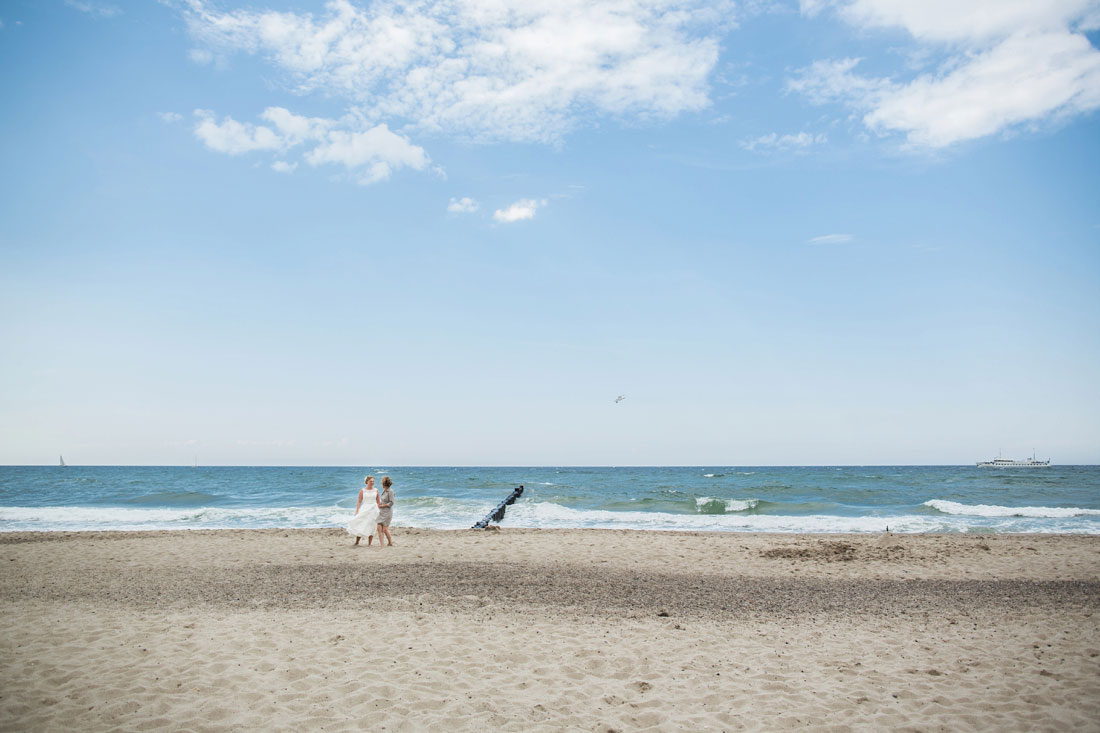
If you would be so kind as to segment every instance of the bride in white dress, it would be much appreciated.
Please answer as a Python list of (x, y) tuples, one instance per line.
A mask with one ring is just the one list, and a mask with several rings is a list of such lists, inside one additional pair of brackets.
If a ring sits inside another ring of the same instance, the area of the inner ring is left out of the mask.
[(374, 476), (367, 476), (364, 481), (365, 485), (359, 492), (356, 505), (356, 512), (354, 516), (346, 526), (347, 532), (355, 537), (354, 545), (358, 545), (362, 536), (368, 536), (368, 547), (372, 544), (373, 537), (376, 527), (380, 510), (377, 491), (374, 487)]

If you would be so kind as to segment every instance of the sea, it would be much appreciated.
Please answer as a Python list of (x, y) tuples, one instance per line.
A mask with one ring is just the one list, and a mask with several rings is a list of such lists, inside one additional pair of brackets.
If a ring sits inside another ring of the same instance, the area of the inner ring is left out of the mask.
[(726, 532), (868, 533), (1052, 533), (1100, 534), (1100, 466), (1054, 466), (1047, 468), (981, 468), (973, 466), (861, 466), (769, 467), (737, 466), (649, 467), (154, 467), (0, 466), (0, 531), (66, 531), (340, 527), (353, 515), (357, 492), (366, 474), (391, 477), (395, 492), (395, 526), (464, 530), (483, 518), (517, 486), (525, 487), (520, 499), (507, 509), (500, 526), (532, 528), (586, 528)]

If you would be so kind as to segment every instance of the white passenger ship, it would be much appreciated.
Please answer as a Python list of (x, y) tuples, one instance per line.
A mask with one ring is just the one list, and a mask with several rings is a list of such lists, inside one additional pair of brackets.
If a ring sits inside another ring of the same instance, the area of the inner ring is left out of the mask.
[(1023, 460), (1006, 459), (1001, 457), (998, 457), (990, 461), (982, 461), (975, 463), (979, 467), (1014, 468), (1019, 467), (1050, 467), (1050, 460), (1040, 461), (1036, 460), (1034, 455), (1030, 458)]

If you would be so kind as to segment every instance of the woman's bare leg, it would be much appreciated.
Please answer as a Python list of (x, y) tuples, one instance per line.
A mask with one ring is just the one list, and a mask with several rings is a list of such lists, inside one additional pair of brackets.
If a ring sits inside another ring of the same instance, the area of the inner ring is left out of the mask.
[[(388, 541), (388, 545), (391, 546), (393, 545), (392, 538), (387, 527), (384, 525), (380, 525), (380, 527), (385, 536)], [(380, 536), (380, 545), (382, 540)]]
[(360, 540), (360, 536), (356, 536), (355, 541), (353, 544), (353, 546), (355, 546), (359, 544)]
[(383, 544), (383, 533), (385, 530), (384, 526), (380, 523), (376, 525), (376, 531), (379, 541), (380, 548)]

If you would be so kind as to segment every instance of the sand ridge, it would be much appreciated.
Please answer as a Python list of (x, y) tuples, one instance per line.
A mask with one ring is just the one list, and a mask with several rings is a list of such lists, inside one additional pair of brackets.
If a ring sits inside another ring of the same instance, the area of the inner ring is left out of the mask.
[(1100, 581), (768, 578), (717, 576), (603, 569), (571, 565), (553, 567), (504, 562), (490, 563), (452, 562), (375, 566), (348, 563), (233, 568), (187, 569), (132, 570), (96, 569), (51, 573), (48, 582), (34, 576), (7, 579), (0, 588), (0, 602), (37, 601), (80, 604), (113, 603), (141, 609), (182, 609), (205, 606), (228, 608), (320, 609), (345, 607), (349, 598), (366, 595), (378, 604), (412, 597), (436, 607), (475, 608), (488, 599), (497, 605), (547, 606), (590, 615), (644, 613), (657, 607), (667, 615), (720, 619), (747, 615), (866, 614), (933, 613), (954, 605), (971, 610), (1079, 609), (1100, 611)]

